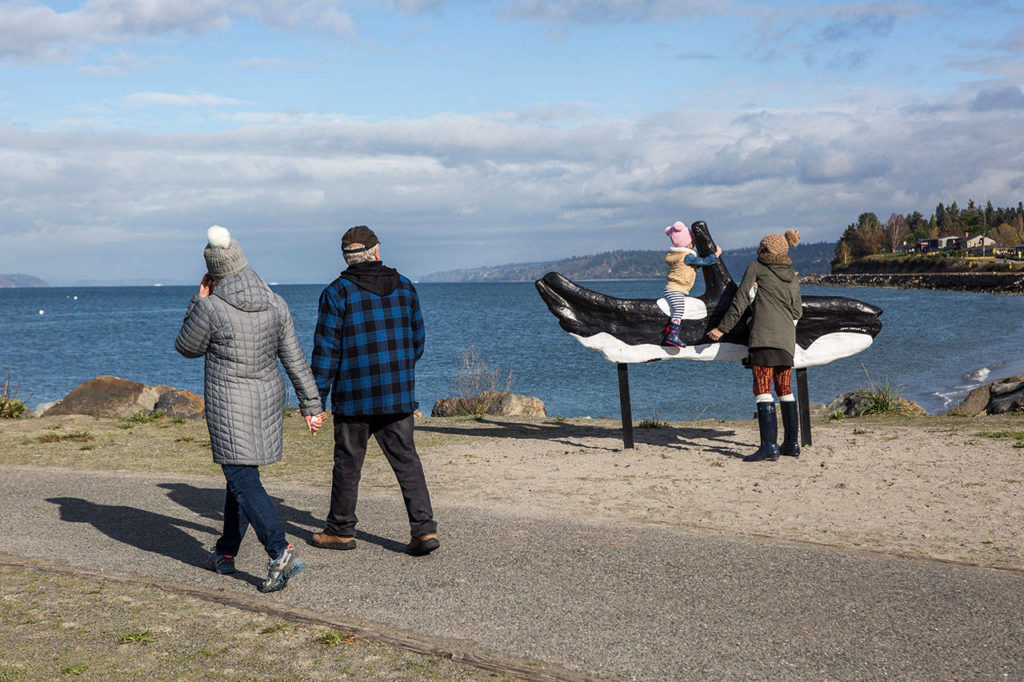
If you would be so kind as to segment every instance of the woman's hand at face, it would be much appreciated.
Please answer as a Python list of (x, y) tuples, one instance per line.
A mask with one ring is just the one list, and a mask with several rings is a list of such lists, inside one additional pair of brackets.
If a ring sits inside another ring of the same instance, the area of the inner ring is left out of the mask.
[(206, 273), (201, 281), (198, 293), (199, 297), (206, 297), (210, 295), (216, 286), (216, 280), (208, 273)]

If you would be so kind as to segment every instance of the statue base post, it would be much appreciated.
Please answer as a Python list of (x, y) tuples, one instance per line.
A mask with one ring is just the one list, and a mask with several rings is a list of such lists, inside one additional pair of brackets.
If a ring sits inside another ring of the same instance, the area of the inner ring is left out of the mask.
[(624, 363), (617, 363), (617, 370), (620, 404), (620, 409), (622, 424), (624, 449), (634, 449), (633, 428), (632, 422), (631, 405), (628, 376), (628, 364)]
[(796, 369), (799, 423), (800, 437), (802, 446), (811, 446), (812, 442), (810, 418), (809, 395), (808, 389), (807, 368)]

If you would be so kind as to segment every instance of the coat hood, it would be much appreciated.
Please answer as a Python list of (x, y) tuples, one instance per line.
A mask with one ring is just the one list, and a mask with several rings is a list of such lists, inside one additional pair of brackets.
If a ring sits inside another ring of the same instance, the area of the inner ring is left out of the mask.
[(274, 294), (262, 279), (251, 269), (247, 267), (242, 271), (219, 281), (212, 294), (223, 300), (230, 305), (244, 312), (255, 312), (267, 310), (271, 307)]
[(399, 275), (397, 270), (385, 266), (379, 261), (370, 261), (350, 265), (347, 269), (340, 274), (341, 278), (352, 282), (361, 288), (379, 296), (385, 296), (391, 294), (397, 287), (399, 283)]
[(795, 271), (790, 264), (769, 264), (762, 261), (761, 264), (770, 271), (784, 283), (791, 283), (796, 277)]

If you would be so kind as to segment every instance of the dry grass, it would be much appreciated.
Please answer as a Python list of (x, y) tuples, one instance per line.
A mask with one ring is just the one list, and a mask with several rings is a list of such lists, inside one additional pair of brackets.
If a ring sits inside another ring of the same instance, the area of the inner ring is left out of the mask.
[[(125, 470), (221, 476), (220, 468), (212, 463), (209, 435), (205, 421), (177, 421), (166, 418), (133, 421), (75, 415), (0, 422), (0, 464), (27, 465), (95, 470)], [(329, 485), (333, 458), (332, 420), (329, 416), (317, 437), (309, 433), (298, 411), (286, 415), (284, 423), (284, 456), (282, 462), (260, 469), (264, 478)], [(422, 451), (440, 447), (447, 443), (466, 440), (469, 436), (419, 431), (416, 436), (417, 447)], [(367, 453), (368, 460), (383, 459), (379, 446), (372, 438)], [(431, 418), (423, 418), (418, 423), (431, 423)]]
[(0, 681), (78, 678), (92, 680), (279, 680), (290, 679), (315, 680), (355, 679), (364, 680), (492, 680), (501, 678), (478, 669), (368, 641), (319, 626), (301, 624), (150, 588), (26, 570), (0, 567)]

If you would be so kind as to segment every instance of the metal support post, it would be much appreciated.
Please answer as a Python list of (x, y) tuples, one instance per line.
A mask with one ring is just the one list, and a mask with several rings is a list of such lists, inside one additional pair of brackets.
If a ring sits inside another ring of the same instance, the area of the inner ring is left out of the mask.
[(617, 363), (617, 370), (623, 437), (624, 449), (634, 449), (633, 429), (628, 374), (628, 365), (624, 363)]
[(807, 372), (806, 368), (796, 369), (798, 393), (799, 415), (799, 427), (802, 446), (811, 446), (812, 442)]

